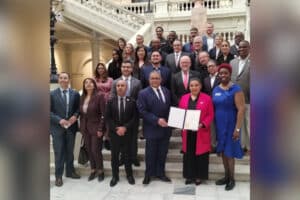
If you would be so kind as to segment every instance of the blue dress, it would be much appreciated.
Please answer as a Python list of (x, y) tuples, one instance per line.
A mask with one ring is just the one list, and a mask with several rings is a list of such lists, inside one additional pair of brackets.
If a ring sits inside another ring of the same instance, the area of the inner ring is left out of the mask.
[(224, 155), (228, 157), (243, 158), (243, 151), (240, 142), (240, 138), (235, 141), (232, 139), (235, 128), (237, 117), (237, 109), (235, 105), (234, 98), (234, 94), (242, 90), (238, 85), (234, 84), (227, 90), (225, 90), (218, 86), (213, 90), (212, 97), (214, 105), (215, 111), (216, 130), (217, 142), (216, 152), (219, 153), (224, 152)]

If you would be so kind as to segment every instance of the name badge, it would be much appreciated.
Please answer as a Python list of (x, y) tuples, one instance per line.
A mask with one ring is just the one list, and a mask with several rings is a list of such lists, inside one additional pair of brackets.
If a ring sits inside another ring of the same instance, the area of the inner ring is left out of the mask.
[(221, 96), (221, 93), (215, 93), (215, 96)]

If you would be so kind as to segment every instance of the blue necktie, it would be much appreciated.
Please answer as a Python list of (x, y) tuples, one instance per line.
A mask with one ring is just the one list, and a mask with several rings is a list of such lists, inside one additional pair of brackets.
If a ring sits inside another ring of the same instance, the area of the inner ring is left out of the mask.
[(159, 99), (164, 103), (161, 92), (159, 88), (157, 88), (158, 96), (159, 94)]
[(68, 118), (68, 110), (67, 97), (66, 92), (67, 94), (67, 90), (63, 90), (63, 98), (66, 108), (66, 116), (65, 114), (66, 118)]

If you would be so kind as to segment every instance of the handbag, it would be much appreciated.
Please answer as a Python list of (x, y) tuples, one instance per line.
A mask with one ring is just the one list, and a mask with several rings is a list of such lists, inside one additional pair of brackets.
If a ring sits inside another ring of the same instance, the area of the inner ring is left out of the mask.
[(84, 143), (84, 138), (82, 135), (80, 149), (78, 158), (78, 162), (79, 164), (84, 165), (89, 161), (88, 152)]

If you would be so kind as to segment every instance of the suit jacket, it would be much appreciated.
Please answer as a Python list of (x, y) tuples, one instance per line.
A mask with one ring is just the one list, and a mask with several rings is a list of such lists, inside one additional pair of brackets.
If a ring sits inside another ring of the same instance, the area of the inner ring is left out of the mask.
[(93, 95), (92, 95), (88, 105), (87, 112), (85, 113), (84, 114), (83, 109), (84, 99), (81, 98), (80, 103), (80, 130), (82, 134), (84, 134), (97, 135), (97, 131), (99, 131), (103, 132), (104, 130), (104, 123), (105, 105), (106, 99), (105, 101), (104, 95), (97, 94)]
[(204, 79), (203, 84), (202, 91), (209, 95), (210, 97), (212, 94), (212, 92), (215, 87), (220, 84), (220, 80), (218, 76), (218, 74), (213, 84), (213, 87), (211, 87), (211, 77), (209, 76)]
[(233, 82), (239, 85), (242, 89), (244, 93), (245, 97), (245, 102), (246, 104), (250, 104), (250, 59), (248, 58), (242, 71), (239, 75), (238, 73), (239, 65), (239, 58), (235, 58), (235, 59), (230, 62), (230, 63), (232, 67), (232, 74), (231, 78)]
[[(130, 94), (129, 96), (133, 98), (135, 100), (137, 100), (138, 95), (139, 91), (143, 88), (142, 87), (141, 81), (136, 78), (132, 76), (131, 75), (130, 86)], [(110, 97), (111, 98), (115, 97), (117, 96), (116, 87), (116, 83), (120, 80), (122, 80), (122, 77), (119, 77), (119, 78), (113, 81)]]
[(127, 130), (125, 134), (126, 136), (132, 134), (132, 132), (134, 125), (136, 121), (137, 115), (138, 114), (135, 100), (133, 98), (129, 97), (125, 97), (125, 102), (126, 100), (125, 107), (125, 111), (123, 114), (123, 121), (120, 121), (119, 116), (119, 114), (118, 97), (116, 96), (109, 100), (106, 106), (106, 110), (105, 117), (109, 127), (109, 136), (112, 138), (119, 137), (116, 132), (116, 127), (123, 126), (125, 126)]
[[(150, 65), (144, 66), (141, 70), (141, 81), (144, 89), (145, 88), (149, 86), (149, 76), (152, 71), (153, 71), (153, 67), (151, 63)], [(168, 68), (164, 66), (160, 66), (160, 73), (162, 77), (162, 80), (161, 85), (167, 87), (169, 90), (170, 88), (171, 77), (171, 73), (169, 69), (170, 68)]]
[[(207, 37), (205, 34), (202, 38), (203, 45), (203, 49), (204, 51), (208, 51)], [(212, 35), (212, 36), (214, 40), (216, 35), (214, 34), (212, 34)]]
[(217, 65), (219, 65), (223, 63), (228, 63), (229, 64), (231, 60), (235, 59), (234, 58), (234, 55), (230, 53), (229, 53), (226, 59), (224, 59), (224, 55), (222, 54), (220, 55), (216, 61)]
[(230, 53), (235, 56), (239, 56), (238, 49), (235, 44), (231, 46), (230, 49)]
[(168, 119), (169, 111), (171, 104), (171, 98), (170, 93), (168, 89), (164, 87), (161, 87), (166, 100), (165, 104), (160, 100), (159, 100), (157, 96), (151, 87), (150, 86), (140, 91), (137, 103), (138, 109), (140, 113), (143, 118), (143, 129), (144, 137), (147, 139), (158, 139), (167, 138), (171, 136), (171, 129), (168, 127), (162, 127), (158, 125), (158, 119), (161, 118)]
[(192, 53), (193, 52), (191, 48), (192, 44), (191, 46), (192, 43), (190, 42), (188, 42), (184, 44), (182, 48), (182, 51), (188, 53)]
[(196, 70), (196, 68), (200, 65), (201, 65), (199, 61), (199, 56), (198, 58), (199, 54), (195, 54), (197, 53), (195, 51), (190, 54), (192, 64), (191, 68), (192, 70)]
[[(200, 155), (204, 153), (208, 152), (212, 149), (211, 148), (210, 125), (214, 118), (214, 112), (213, 105), (211, 97), (203, 93), (200, 93), (197, 101), (196, 108), (197, 110), (201, 110), (201, 114), (199, 123), (200, 123), (204, 124), (205, 128), (199, 128), (197, 132), (196, 145), (196, 155)], [(188, 109), (188, 105), (191, 94), (189, 93), (181, 97), (179, 104), (179, 108)], [(186, 130), (182, 130), (182, 148), (183, 152), (187, 152), (187, 134), (188, 134)]]
[(203, 80), (207, 77), (209, 76), (208, 70), (206, 65), (201, 65), (200, 63), (197, 65), (195, 65), (194, 70), (200, 73), (200, 79), (203, 85)]
[[(172, 75), (171, 88), (172, 100), (172, 104), (176, 106), (177, 106), (180, 99), (182, 95), (183, 95), (190, 92), (189, 87), (186, 90), (183, 83), (182, 74), (182, 72), (178, 72), (178, 73)], [(196, 71), (190, 70), (189, 73), (189, 78), (188, 85), (191, 79), (192, 78), (199, 78), (200, 80), (200, 73)]]
[[(50, 133), (53, 134), (57, 134), (62, 133), (66, 130), (59, 123), (60, 119), (65, 119), (67, 120), (74, 115), (74, 116), (78, 117), (79, 115), (79, 110), (80, 96), (78, 92), (70, 88), (69, 91), (69, 98), (68, 119), (66, 119), (66, 106), (64, 102), (63, 98), (61, 94), (60, 88), (58, 88), (50, 92), (50, 106), (51, 104), (50, 113)], [(74, 133), (78, 130), (78, 125), (77, 121), (69, 127), (68, 130)]]
[[(175, 53), (170, 53), (172, 54), (168, 54), (166, 58), (165, 65), (167, 67), (170, 69), (171, 73), (176, 73), (180, 71), (181, 71), (181, 69), (179, 65), (179, 61), (178, 62), (178, 66), (177, 64), (176, 66)], [(182, 51), (179, 57), (179, 59), (180, 60), (181, 57), (184, 56), (190, 56), (189, 53), (183, 52)]]
[(216, 47), (215, 47), (209, 51), (209, 55), (211, 59), (216, 60), (217, 60), (220, 55), (221, 57), (221, 50), (220, 50), (218, 55), (216, 59), (216, 50), (217, 52)]

